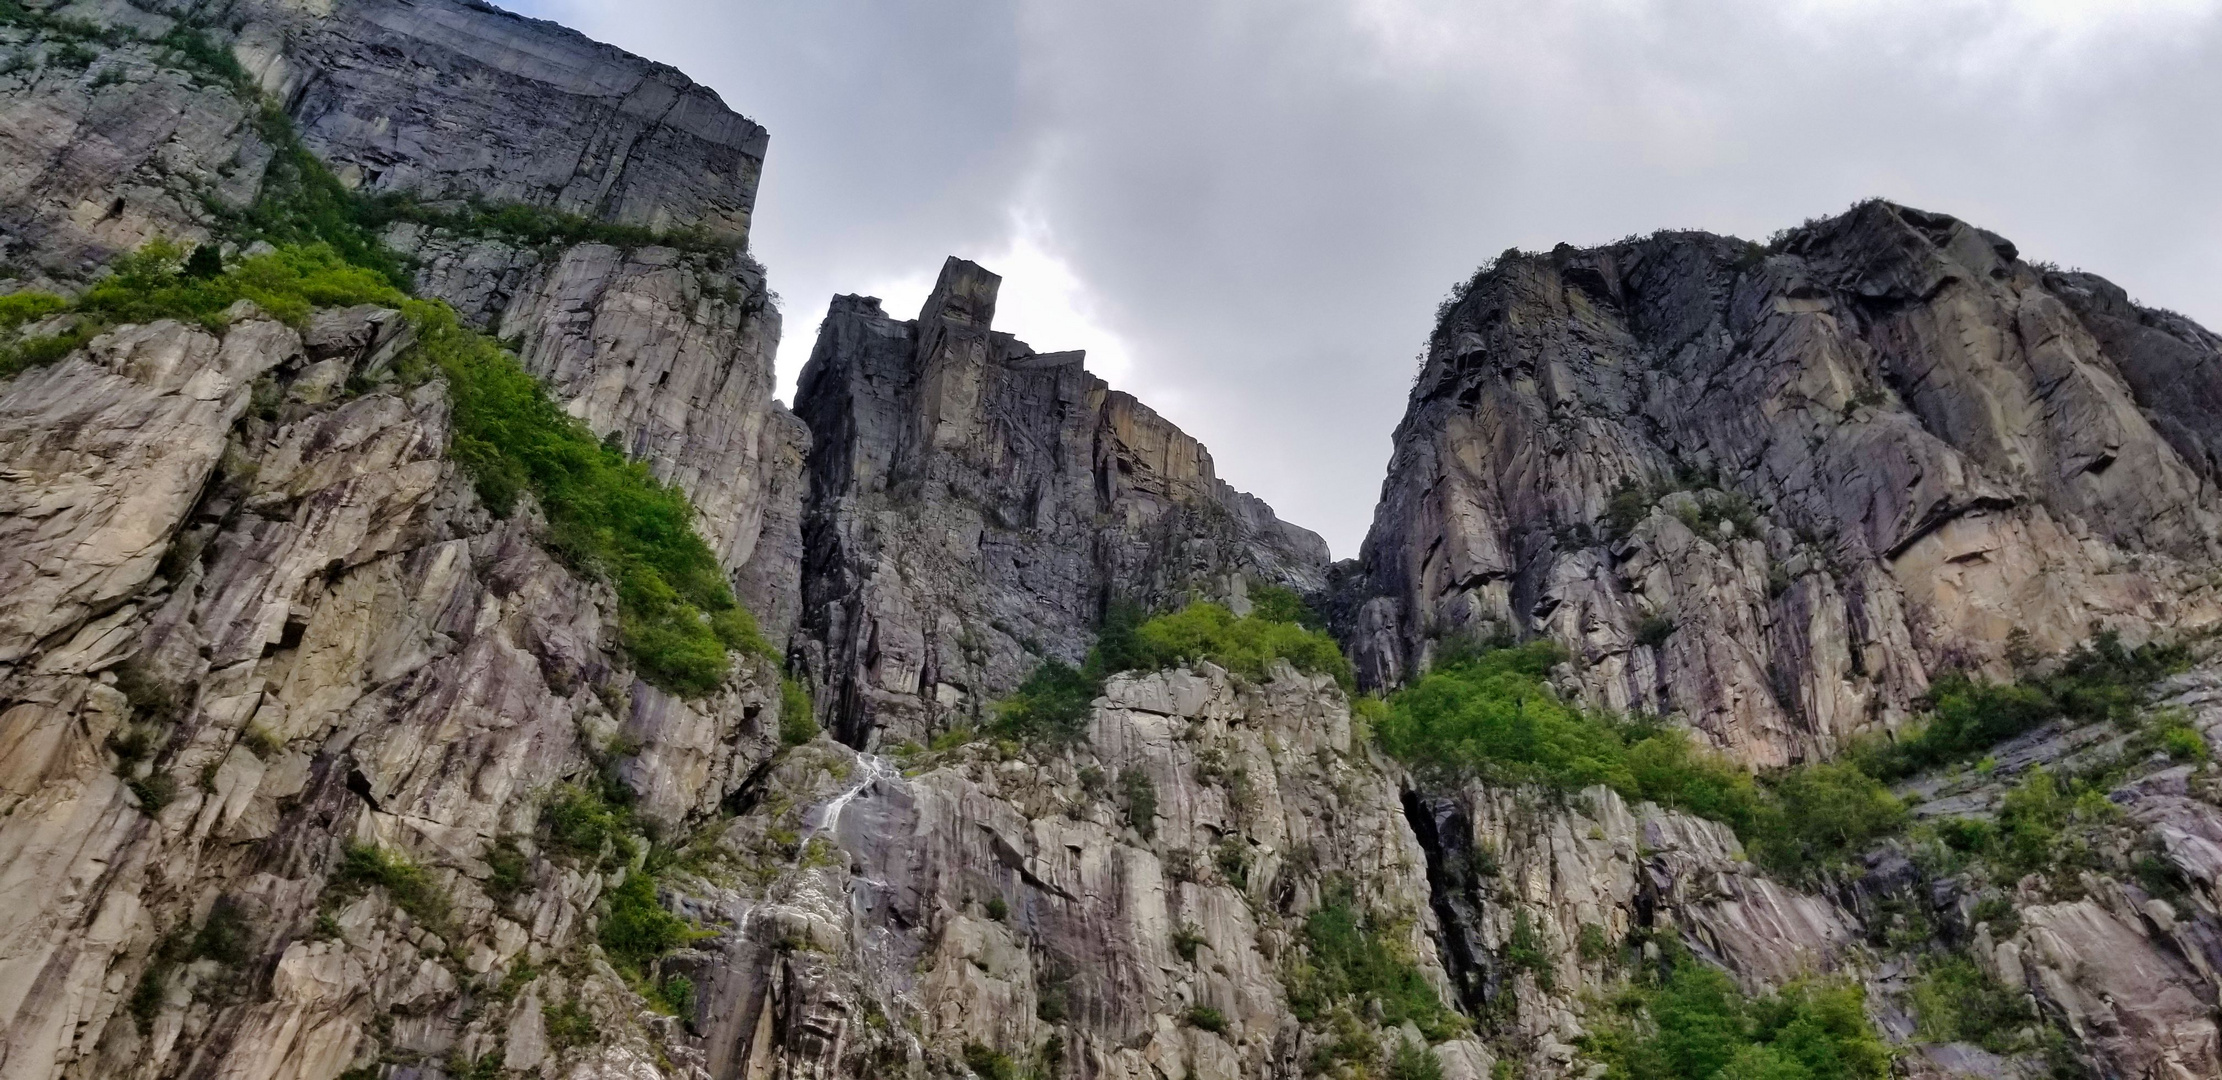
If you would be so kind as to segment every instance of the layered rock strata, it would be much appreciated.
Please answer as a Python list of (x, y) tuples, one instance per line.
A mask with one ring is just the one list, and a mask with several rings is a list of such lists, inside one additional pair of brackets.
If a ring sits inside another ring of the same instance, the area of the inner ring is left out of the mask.
[(896, 320), (873, 297), (835, 297), (799, 387), (797, 409), (813, 434), (804, 615), (838, 735), (855, 746), (924, 739), (943, 729), (979, 723), (986, 704), (1012, 689), (1045, 657), (1079, 662), (1112, 603), (1162, 608), (1196, 594), (1242, 605), (1251, 580), (1315, 592), (1324, 585), (1328, 550), (1318, 535), (1278, 520), (1264, 503), (1220, 481), (1205, 448), (1142, 404), (1087, 373), (1081, 352), (1041, 353), (991, 327), (999, 277), (952, 257), (916, 320)]
[[(778, 673), (750, 660), (716, 696), (680, 703), (613, 670), (614, 603), (540, 550), (530, 519), (492, 520), (445, 455), (446, 411), (441, 388), (340, 390), (387, 343), (398, 314), (368, 308), (326, 314), (304, 336), (241, 305), (222, 334), (176, 323), (121, 327), (65, 361), (17, 376), (0, 393), (9, 605), (0, 614), (8, 654), (0, 681), (0, 1077), (331, 1077), (364, 1061), (475, 1059), (503, 1046), (520, 1068), (538, 1063), (517, 1011), (488, 1008), (494, 979), (582, 954), (603, 880), (538, 857), (530, 838), (544, 802), (561, 782), (591, 780), (600, 747), (626, 740), (638, 750), (622, 762), (651, 815), (700, 819), (777, 747)], [(526, 983), (533, 998), (583, 998), (604, 1017), (609, 1055), (650, 1053), (621, 980), (591, 961)], [(371, 845), (422, 865), (428, 903), (402, 911), (388, 891), (349, 894), (341, 883), (349, 845)], [(506, 891), (486, 884), (501, 837), (521, 837), (522, 870)]]
[(772, 396), (779, 319), (762, 271), (744, 250), (767, 135), (685, 76), (558, 27), (466, 1), (137, 5), (111, 0), (68, 7), (64, 17), (93, 20), (106, 38), (0, 28), (23, 63), (0, 77), (8, 112), (0, 128), (0, 222), (6, 223), (5, 256), (23, 281), (68, 290), (118, 255), (160, 238), (191, 245), (222, 233), (255, 203), (285, 147), (257, 117), (262, 105), (206, 66), (181, 65), (162, 38), (184, 26), (226, 46), (268, 99), (284, 109), (301, 142), (358, 192), (411, 210), (385, 237), (411, 263), (419, 294), (449, 301), (468, 322), (515, 344), (530, 368), (553, 384), (572, 412), (688, 493), (740, 596), (783, 643), (799, 612), (800, 472), (809, 434)]
[(2040, 655), (2069, 647), (2101, 623), (2137, 638), (2212, 624), (2217, 511), (2203, 402), (2214, 395), (2216, 339), (2181, 318), (2137, 308), (2099, 279), (2032, 266), (2005, 239), (1950, 218), (1876, 201), (1787, 233), (1767, 248), (1707, 234), (1664, 233), (1599, 249), (1505, 255), (1448, 304), (1430, 341), (1342, 621), (1366, 682), (1391, 687), (1423, 668), (1440, 641), (1507, 631), (1562, 640), (1575, 657), (1563, 681), (1590, 701), (1621, 711), (1677, 715), (1715, 746), (1758, 766), (1826, 756), (1854, 732), (1897, 725), (1938, 668), (1964, 665), (2003, 674), (2010, 648)]

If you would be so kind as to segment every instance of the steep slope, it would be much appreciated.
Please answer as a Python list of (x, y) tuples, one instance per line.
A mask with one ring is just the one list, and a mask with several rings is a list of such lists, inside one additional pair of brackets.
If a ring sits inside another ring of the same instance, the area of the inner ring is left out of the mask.
[(1505, 254), (1447, 302), (1414, 389), (1344, 620), (1356, 661), (1372, 686), (1401, 683), (1445, 640), (1503, 632), (1554, 637), (1574, 651), (1567, 686), (1616, 711), (1679, 715), (1714, 745), (1757, 765), (1828, 756), (1852, 733), (1900, 725), (1936, 670), (1967, 665), (2003, 675), (2008, 652), (2058, 653), (2103, 623), (2139, 638), (2213, 623), (2217, 511), (2209, 450), (2217, 342), (2182, 319), (2136, 308), (2101, 280), (2028, 265), (2006, 240), (1950, 218), (1875, 201), (1788, 233), (1767, 248), (1706, 234), (1664, 233), (1599, 249)]
[(822, 653), (812, 662), (827, 684), (833, 728), (852, 745), (927, 739), (951, 726), (978, 724), (987, 703), (1009, 692), (1045, 657), (1078, 663), (1112, 604), (1162, 608), (1194, 595), (1231, 600), (1242, 611), (1249, 579), (1310, 592), (1324, 587), (1328, 551), (1318, 535), (1280, 521), (1264, 503), (1220, 481), (1205, 448), (1143, 405), (1085, 372), (1081, 352), (1041, 354), (991, 326), (999, 277), (951, 257), (917, 320), (895, 321), (871, 297), (836, 297), (799, 386), (797, 410), (813, 431), (805, 625)]
[[(667, 1058), (641, 994), (664, 992), (602, 959), (598, 920), (650, 919), (656, 894), (620, 893), (642, 850), (623, 836), (577, 851), (546, 823), (613, 792), (633, 803), (607, 820), (671, 831), (709, 816), (778, 747), (795, 707), (762, 655), (738, 655), (718, 688), (683, 698), (635, 677), (626, 604), (588, 568), (564, 565), (534, 507), (497, 519), (449, 452), (456, 408), (446, 383), (424, 380), (418, 317), (367, 305), (278, 318), (246, 302), (213, 317), (109, 324), (85, 346), (1, 382), (5, 609), (0, 611), (0, 897), (0, 1077), (306, 1077), (499, 1068), (633, 1076)], [(396, 265), (353, 231), (366, 224), (415, 258), (418, 289), (510, 339), (592, 431), (691, 494), (718, 563), (782, 639), (796, 609), (803, 429), (768, 396), (778, 320), (744, 244), (763, 132), (672, 71), (478, 4), (415, 4), (8, 7), (0, 31), (16, 60), (0, 78), (0, 148), (9, 268), (17, 286), (74, 292), (119, 255), (160, 238), (222, 248), (231, 267), (266, 242), (339, 238), (351, 258)], [(69, 342), (84, 316), (62, 314), (9, 336), (11, 366), (25, 343)], [(324, 184), (308, 151), (323, 155), (377, 199)]]

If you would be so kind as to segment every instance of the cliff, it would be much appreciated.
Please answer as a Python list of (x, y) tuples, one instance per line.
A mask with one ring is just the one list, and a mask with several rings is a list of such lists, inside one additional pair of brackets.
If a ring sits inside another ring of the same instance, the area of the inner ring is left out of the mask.
[[(2222, 720), (2222, 676), (2198, 648), (2130, 653), (2092, 629), (2181, 645), (2212, 621), (2219, 339), (2092, 276), (2028, 265), (2000, 238), (1951, 219), (1875, 202), (1760, 245), (1690, 233), (1500, 259), (1444, 308), (1361, 561), (1330, 568), (1324, 543), (1218, 477), (1206, 449), (1132, 397), (993, 328), (997, 277), (953, 258), (914, 321), (859, 296), (835, 297), (790, 413), (769, 398), (779, 314), (746, 242), (766, 133), (675, 71), (467, 0), (85, 0), (0, 11), (0, 1046), (0, 1080), (979, 1077), (1196, 1078), (1586, 1076), (1671, 1016), (1651, 1003), (1678, 971), (1739, 1012), (1736, 1036), (1797, 1013), (1738, 1069), (1841, 1044), (1843, 1076), (2222, 1076), (2222, 782), (2206, 751)], [(1598, 754), (1671, 746), (1678, 730), (1734, 757), (1670, 761), (1755, 803), (1651, 796), (1631, 773), (1591, 780), (1390, 755), (1413, 699), (1367, 700), (1289, 651), (1218, 663), (1202, 640), (1156, 670), (1070, 672), (1068, 737), (1038, 738), (1003, 721), (1028, 678), (1195, 599), (1303, 622), (1292, 592), (1328, 610), (1367, 685), (1403, 691), (1485, 642), (1544, 637), (1568, 646), (1548, 682), (1512, 683), (1514, 722), (1532, 733), (1548, 698), (1587, 702)], [(1850, 766), (1742, 772), (1837, 754), (1858, 733), (1920, 745), (1941, 688), (2057, 707), (1960, 757), (1911, 760), (1885, 790)], [(1761, 828), (1753, 809), (1822, 819), (1802, 849)], [(2082, 663), (2116, 673), (2052, 694)], [(2025, 682), (1970, 690), (1962, 669)]]
[(1575, 657), (1566, 685), (1616, 711), (1680, 716), (1715, 745), (1758, 766), (1829, 756), (1852, 734), (1900, 726), (1937, 670), (1966, 666), (2003, 676), (2009, 649), (2056, 654), (2104, 624), (2138, 639), (2211, 625), (2218, 609), (2207, 574), (2217, 551), (2210, 426), (2216, 340), (2180, 318), (2138, 309), (2100, 279), (2032, 266), (2005, 239), (1944, 216), (1873, 201), (1760, 246), (1706, 234), (1666, 233), (1596, 249), (1505, 255), (1453, 296), (1430, 340), (1345, 610), (1354, 657), (1372, 685), (1401, 683), (1445, 640), (1507, 632), (1559, 639)]
[(1086, 373), (1081, 352), (1041, 353), (991, 327), (999, 277), (951, 257), (917, 320), (895, 321), (871, 297), (836, 297), (800, 383), (797, 408), (813, 434), (805, 626), (818, 645), (835, 731), (854, 746), (928, 738), (953, 726), (975, 725), (1044, 658), (1080, 663), (1114, 603), (1156, 610), (1195, 596), (1228, 600), (1244, 611), (1250, 581), (1315, 592), (1324, 587), (1328, 550), (1318, 535), (1279, 520), (1265, 504), (1218, 479), (1206, 449), (1138, 401)]

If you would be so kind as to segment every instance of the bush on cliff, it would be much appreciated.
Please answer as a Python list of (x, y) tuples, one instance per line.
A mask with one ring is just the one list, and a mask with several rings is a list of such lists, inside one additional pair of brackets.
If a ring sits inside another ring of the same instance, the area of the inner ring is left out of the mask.
[(1663, 969), (1647, 972), (1613, 1002), (1618, 1015), (1582, 1041), (1590, 1055), (1605, 1065), (1606, 1080), (1878, 1080), (1890, 1074), (1890, 1055), (1866, 1016), (1862, 988), (1848, 981), (1795, 982), (1776, 994), (1750, 997), (1724, 973), (1692, 958), (1677, 945), (1670, 948)]
[(117, 261), (112, 272), (77, 301), (74, 310), (100, 321), (122, 323), (177, 317), (217, 328), (233, 303), (246, 299), (281, 320), (300, 327), (316, 308), (376, 304), (402, 309), (418, 331), (419, 347), (402, 365), (416, 374), (444, 376), (453, 408), (450, 455), (469, 471), (483, 501), (499, 515), (511, 513), (524, 493), (533, 494), (547, 520), (546, 545), (574, 569), (608, 580), (618, 595), (621, 642), (644, 679), (682, 695), (708, 693), (722, 683), (731, 650), (777, 657), (747, 613), (735, 602), (714, 553), (694, 528), (694, 509), (682, 490), (658, 482), (643, 465), (597, 439), (497, 342), (462, 325), (446, 304), (410, 299), (375, 270), (350, 263), (329, 245), (289, 247), (235, 261), (211, 277), (188, 273), (183, 249), (159, 242)]

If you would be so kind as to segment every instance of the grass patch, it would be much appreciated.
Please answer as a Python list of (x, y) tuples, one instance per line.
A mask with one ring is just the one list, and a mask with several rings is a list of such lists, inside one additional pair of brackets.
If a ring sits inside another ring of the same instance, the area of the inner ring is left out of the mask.
[(1747, 997), (1726, 974), (1692, 959), (1677, 947), (1670, 953), (1665, 969), (1648, 971), (1614, 1001), (1614, 1013), (1583, 1041), (1588, 1054), (1605, 1065), (1608, 1080), (1880, 1080), (1890, 1074), (1890, 1054), (1866, 1018), (1863, 992), (1856, 983), (1837, 981), (1792, 983), (1777, 994)]

